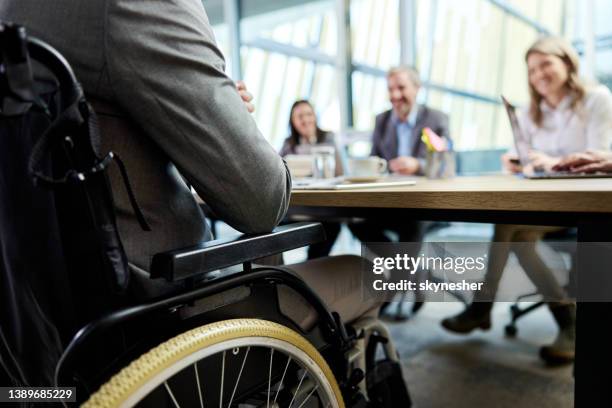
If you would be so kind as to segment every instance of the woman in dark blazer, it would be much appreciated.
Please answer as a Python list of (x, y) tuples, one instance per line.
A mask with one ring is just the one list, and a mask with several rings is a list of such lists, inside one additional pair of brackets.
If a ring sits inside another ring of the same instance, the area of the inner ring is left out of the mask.
[[(342, 176), (342, 164), (340, 159), (338, 150), (335, 144), (333, 133), (320, 129), (317, 124), (317, 121), (313, 106), (306, 100), (298, 100), (291, 106), (289, 123), (290, 135), (286, 138), (280, 151), (280, 155), (284, 157), (291, 154), (310, 154), (311, 148), (318, 145), (329, 145), (335, 147), (336, 165), (335, 176)], [(322, 223), (325, 230), (326, 241), (311, 245), (308, 250), (308, 259), (312, 259), (329, 255), (332, 247), (340, 231), (341, 223), (326, 221)]]

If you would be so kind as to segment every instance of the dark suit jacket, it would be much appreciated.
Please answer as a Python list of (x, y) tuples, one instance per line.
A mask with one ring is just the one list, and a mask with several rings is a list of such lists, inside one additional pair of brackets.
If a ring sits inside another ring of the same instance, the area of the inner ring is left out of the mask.
[[(419, 105), (415, 125), (413, 131), (414, 142), (410, 151), (410, 155), (420, 160), (423, 164), (427, 151), (426, 146), (420, 139), (423, 128), (430, 127), (435, 133), (450, 140), (449, 133), (449, 123), (448, 116), (442, 112), (423, 105)], [(391, 117), (393, 112), (390, 109), (376, 116), (375, 127), (372, 138), (372, 146), (371, 155), (380, 157), (390, 161), (398, 156), (397, 131)], [(423, 165), (421, 165), (421, 172), (423, 169)]]
[(224, 61), (201, 1), (63, 0), (0, 0), (0, 19), (25, 25), (29, 33), (49, 43), (60, 51), (70, 63), (99, 115), (103, 149), (116, 151), (124, 160), (137, 198), (153, 231), (144, 232), (139, 227), (118, 173), (112, 169), (111, 182), (116, 201), (119, 231), (131, 264), (147, 271), (154, 253), (193, 245), (211, 237), (199, 207), (184, 179), (188, 181), (219, 217), (240, 231), (253, 233), (271, 230), (284, 216), (288, 205), (291, 183), (289, 173), (280, 157), (260, 132), (237, 92), (234, 82), (224, 73)]

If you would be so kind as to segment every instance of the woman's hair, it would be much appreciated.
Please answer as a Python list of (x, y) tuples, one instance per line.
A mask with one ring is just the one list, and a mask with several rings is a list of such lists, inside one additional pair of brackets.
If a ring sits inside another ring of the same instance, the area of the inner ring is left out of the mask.
[[(292, 120), (294, 111), (299, 105), (306, 104), (314, 111), (312, 104), (308, 100), (302, 99), (294, 102), (291, 108), (289, 117), (290, 137), (290, 142), (292, 147), (297, 146), (300, 142), (300, 135), (294, 125)], [(322, 130), (316, 124), (316, 131), (317, 143), (323, 142), (326, 132)]]
[[(586, 92), (584, 84), (578, 75), (579, 69), (579, 59), (578, 55), (571, 45), (563, 38), (552, 36), (547, 36), (539, 39), (528, 49), (525, 55), (525, 63), (531, 54), (537, 53), (557, 56), (563, 61), (568, 71), (568, 78), (565, 85), (569, 92), (574, 97), (570, 107), (575, 111), (580, 105), (584, 99)], [(543, 98), (529, 82), (530, 104), (529, 114), (534, 123), (539, 127), (542, 125), (543, 115), (540, 105)]]

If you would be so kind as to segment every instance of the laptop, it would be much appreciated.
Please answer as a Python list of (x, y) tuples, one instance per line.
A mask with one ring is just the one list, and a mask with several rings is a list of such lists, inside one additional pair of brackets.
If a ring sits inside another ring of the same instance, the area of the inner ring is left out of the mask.
[[(520, 165), (524, 168), (530, 163), (529, 156), (529, 152), (531, 148), (531, 141), (528, 135), (523, 132), (520, 126), (516, 112), (516, 108), (502, 95), (501, 98), (507, 113), (511, 125), (514, 142), (519, 159)], [(612, 174), (608, 173), (577, 173), (562, 171), (556, 172), (538, 171), (534, 171), (527, 174), (523, 173), (523, 177), (530, 179), (563, 179), (586, 178), (611, 178)]]

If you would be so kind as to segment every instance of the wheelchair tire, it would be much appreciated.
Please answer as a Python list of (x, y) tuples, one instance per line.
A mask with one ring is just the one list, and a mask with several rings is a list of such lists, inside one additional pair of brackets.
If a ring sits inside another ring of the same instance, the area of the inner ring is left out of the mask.
[[(211, 402), (215, 397), (214, 406), (231, 406), (308, 407), (315, 406), (344, 408), (344, 402), (336, 380), (326, 361), (311, 343), (298, 333), (277, 323), (256, 319), (232, 319), (209, 324), (183, 333), (161, 344), (144, 354), (117, 373), (86, 401), (82, 407), (131, 407), (141, 403), (145, 398), (159, 402), (160, 406), (213, 406)], [(267, 386), (260, 386), (258, 391), (252, 391), (255, 397), (245, 396), (243, 392), (239, 392), (240, 403), (234, 398), (251, 348), (256, 348), (252, 355), (267, 358), (266, 349), (270, 350), (269, 364), (254, 364), (260, 373), (249, 376), (264, 381)], [(197, 391), (193, 391), (194, 395), (199, 395), (199, 404), (194, 404), (193, 400), (182, 405), (173, 391), (171, 382), (190, 375), (196, 379)], [(202, 394), (212, 382), (207, 380), (210, 370), (206, 364), (214, 364), (218, 367), (221, 363), (220, 388), (216, 385), (209, 398)], [(230, 384), (224, 391), (225, 372), (231, 372), (230, 359), (235, 357), (233, 368), (234, 374), (240, 368), (234, 387)], [(276, 365), (276, 381), (272, 387), (273, 361)], [(284, 371), (279, 383), (277, 378), (284, 365)], [(283, 398), (292, 400), (289, 404), (281, 402)], [(308, 400), (318, 390), (314, 399)], [(289, 380), (290, 375), (293, 379), (293, 386)], [(299, 392), (303, 382), (305, 388)], [(277, 405), (278, 394), (282, 394)], [(277, 357), (281, 353), (287, 357)], [(295, 384), (300, 376), (299, 384)]]

